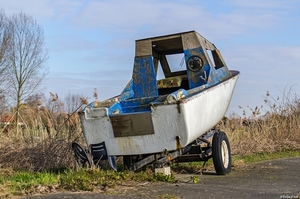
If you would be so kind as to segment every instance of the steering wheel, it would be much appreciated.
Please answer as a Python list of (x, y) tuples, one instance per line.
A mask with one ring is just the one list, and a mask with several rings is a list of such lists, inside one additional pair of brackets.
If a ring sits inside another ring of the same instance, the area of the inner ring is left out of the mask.
[(188, 63), (187, 65), (189, 70), (194, 71), (192, 72), (196, 72), (201, 70), (203, 66), (203, 62), (201, 58), (198, 56), (192, 56), (188, 59)]

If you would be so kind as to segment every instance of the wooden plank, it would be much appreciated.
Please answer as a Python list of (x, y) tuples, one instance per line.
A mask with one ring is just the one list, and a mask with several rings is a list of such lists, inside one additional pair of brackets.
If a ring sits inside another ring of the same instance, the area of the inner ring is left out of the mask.
[(113, 129), (114, 135), (116, 137), (136, 136), (141, 135), (145, 135), (154, 134), (153, 124), (152, 121), (151, 114), (152, 113), (149, 112), (145, 113), (139, 113), (127, 114), (115, 115), (110, 117)]

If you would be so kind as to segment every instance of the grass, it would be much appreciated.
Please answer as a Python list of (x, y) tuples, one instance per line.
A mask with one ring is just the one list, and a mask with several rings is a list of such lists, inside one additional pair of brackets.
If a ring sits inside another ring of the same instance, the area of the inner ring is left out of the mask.
[(77, 170), (71, 169), (66, 169), (59, 172), (43, 171), (45, 172), (13, 171), (8, 172), (3, 170), (1, 174), (0, 183), (0, 190), (2, 190), (2, 194), (21, 195), (27, 195), (39, 193), (46, 193), (60, 191), (92, 191), (103, 192), (110, 188), (115, 188), (122, 184), (130, 185), (131, 184), (135, 184), (139, 182), (156, 182), (160, 181), (167, 182), (174, 182), (175, 180), (174, 175), (168, 176), (161, 174), (155, 174), (149, 169), (137, 173), (133, 173), (129, 171), (114, 172), (113, 170), (105, 170), (97, 168), (92, 168), (86, 169), (82, 168)]
[(243, 117), (241, 117), (234, 115), (229, 118), (224, 118), (220, 128), (226, 132), (231, 144), (232, 153), (236, 155), (243, 155), (255, 153), (270, 152), (275, 152), (287, 150), (300, 150), (300, 102), (299, 97), (290, 90), (287, 94), (283, 92), (282, 98), (273, 98), (267, 91), (264, 101), (264, 105), (259, 107), (257, 105), (255, 108), (247, 107), (247, 109), (240, 107), (243, 111)]
[(10, 191), (13, 195), (21, 195), (28, 194), (44, 191), (49, 191), (54, 188), (59, 184), (58, 181), (57, 176), (54, 175), (50, 173), (41, 172), (35, 173), (37, 172), (29, 172), (26, 171), (22, 172), (15, 172), (11, 175), (6, 176), (4, 177), (2, 182), (5, 187), (6, 184), (7, 188), (6, 189)]
[(258, 153), (243, 155), (237, 155), (233, 156), (233, 165), (243, 162), (243, 163), (248, 164), (264, 161), (277, 159), (295, 157), (300, 156), (300, 151), (298, 150), (283, 150), (285, 151), (271, 152), (266, 152)]

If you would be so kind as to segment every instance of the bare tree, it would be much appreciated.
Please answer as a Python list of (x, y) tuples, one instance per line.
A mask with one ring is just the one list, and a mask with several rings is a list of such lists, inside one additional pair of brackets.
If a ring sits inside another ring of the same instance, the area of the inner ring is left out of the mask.
[(10, 37), (8, 48), (8, 60), (9, 66), (8, 70), (9, 79), (8, 77), (10, 91), (9, 94), (15, 103), (15, 107), (16, 125), (19, 121), (19, 111), (23, 101), (28, 97), (34, 93), (40, 87), (43, 80), (47, 73), (47, 69), (45, 63), (48, 57), (45, 49), (44, 48), (44, 37), (43, 30), (37, 23), (33, 18), (23, 13), (18, 13), (20, 14), (15, 14), (8, 18), (8, 27), (7, 29), (11, 38)]
[(64, 102), (65, 106), (65, 111), (69, 114), (73, 113), (74, 112), (78, 111), (78, 110), (82, 105), (82, 99), (83, 97), (81, 95), (77, 94), (71, 94), (69, 93), (65, 98)]
[(31, 95), (26, 98), (25, 101), (28, 106), (32, 108), (37, 110), (40, 105), (42, 105), (42, 101), (43, 103), (46, 99), (45, 95), (43, 94), (45, 93), (37, 93), (32, 95)]
[(10, 110), (8, 110), (7, 101), (5, 95), (1, 94), (0, 97), (0, 115), (3, 115), (1, 114)]
[(7, 18), (3, 10), (1, 8), (0, 13), (0, 90), (1, 88), (0, 92), (2, 92), (4, 88), (5, 88), (4, 83), (7, 78), (6, 75), (7, 75), (6, 70), (7, 66), (8, 66), (7, 62), (8, 58), (8, 44), (10, 37), (10, 36), (8, 33), (7, 27), (8, 23), (7, 22)]

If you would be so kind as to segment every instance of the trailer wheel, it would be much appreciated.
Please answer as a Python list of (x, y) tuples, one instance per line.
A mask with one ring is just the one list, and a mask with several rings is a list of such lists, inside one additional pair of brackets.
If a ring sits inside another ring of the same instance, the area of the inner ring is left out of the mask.
[(129, 170), (132, 164), (132, 158), (129, 156), (123, 156), (123, 163), (125, 167), (125, 168)]
[(219, 131), (214, 134), (212, 142), (212, 152), (213, 162), (215, 170), (218, 175), (223, 175), (227, 173), (231, 172), (231, 163), (232, 165), (231, 152), (230, 145), (227, 137), (225, 133), (221, 131)]
[(130, 170), (132, 169), (131, 166), (138, 161), (138, 156), (136, 155), (125, 155), (127, 156), (123, 156), (123, 165), (126, 167), (124, 168)]

